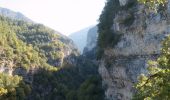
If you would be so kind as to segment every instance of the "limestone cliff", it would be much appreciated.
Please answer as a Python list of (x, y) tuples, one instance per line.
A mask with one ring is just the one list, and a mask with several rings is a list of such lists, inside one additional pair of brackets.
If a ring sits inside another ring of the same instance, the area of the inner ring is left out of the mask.
[(146, 73), (147, 63), (148, 60), (155, 59), (160, 55), (161, 46), (161, 42), (165, 37), (169, 35), (170, 31), (169, 22), (169, 14), (170, 16), (169, 9), (168, 10), (169, 5), (165, 7), (162, 7), (162, 9), (159, 9), (158, 13), (154, 13), (153, 11), (148, 9), (143, 5), (136, 3), (138, 2), (131, 4), (133, 3), (128, 0), (119, 0), (119, 4), (121, 9), (118, 9), (115, 15), (112, 19), (113, 23), (111, 29), (113, 33), (114, 34), (118, 34), (121, 36), (117, 43), (113, 46), (110, 46), (105, 49), (104, 50), (104, 54), (101, 60), (100, 59), (99, 69), (99, 73), (101, 74), (103, 81), (103, 85), (106, 89), (105, 94), (107, 99), (110, 100), (131, 100), (132, 96), (134, 92), (133, 84), (137, 81), (137, 76), (141, 74), (142, 73)]

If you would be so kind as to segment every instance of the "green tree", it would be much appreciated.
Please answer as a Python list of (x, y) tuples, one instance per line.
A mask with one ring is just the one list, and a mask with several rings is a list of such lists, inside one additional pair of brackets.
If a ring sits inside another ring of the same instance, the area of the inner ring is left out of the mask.
[(169, 100), (170, 96), (170, 37), (168, 37), (163, 43), (162, 53), (160, 57), (155, 61), (149, 61), (148, 74), (149, 75), (144, 75), (144, 74), (139, 77), (139, 81), (136, 85), (137, 93), (134, 97), (134, 100)]
[(31, 92), (30, 87), (30, 86), (25, 84), (20, 76), (14, 75), (16, 76), (9, 76), (8, 74), (0, 73), (0, 100), (24, 100), (29, 93)]

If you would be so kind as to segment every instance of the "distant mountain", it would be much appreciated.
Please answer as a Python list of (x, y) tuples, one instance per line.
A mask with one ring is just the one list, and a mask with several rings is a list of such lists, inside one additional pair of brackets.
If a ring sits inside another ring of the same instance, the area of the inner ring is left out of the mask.
[(94, 26), (90, 26), (90, 27), (85, 28), (79, 31), (73, 33), (68, 36), (68, 37), (72, 39), (77, 47), (81, 53), (83, 52), (84, 48), (86, 45), (87, 38), (87, 34), (89, 30), (90, 29)]
[(96, 47), (97, 43), (98, 32), (96, 31), (98, 30), (97, 26), (95, 26), (90, 29), (89, 30), (87, 36), (86, 47), (84, 48), (84, 52), (88, 52), (92, 50), (92, 49)]
[(97, 26), (95, 26), (90, 29), (89, 30), (87, 36), (86, 46), (85, 47), (83, 51), (83, 55), (87, 57), (89, 59), (95, 59), (96, 57), (96, 51), (97, 47), (96, 49), (97, 44), (98, 32), (97, 33), (98, 29)]
[(12, 19), (16, 20), (20, 20), (29, 22), (33, 22), (33, 21), (22, 14), (23, 13), (13, 11), (9, 9), (0, 7), (0, 15), (11, 18)]

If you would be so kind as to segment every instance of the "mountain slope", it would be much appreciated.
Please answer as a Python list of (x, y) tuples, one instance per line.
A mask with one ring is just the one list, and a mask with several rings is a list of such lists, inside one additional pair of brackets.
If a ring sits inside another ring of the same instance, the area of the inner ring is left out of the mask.
[(89, 30), (87, 36), (86, 46), (85, 47), (83, 51), (83, 55), (90, 59), (96, 59), (96, 53), (97, 45), (98, 31), (97, 33), (98, 29), (97, 26), (95, 26), (90, 29)]
[[(16, 22), (2, 16), (0, 16), (0, 62), (1, 86), (0, 85), (1, 91), (0, 89), (1, 96), (0, 94), (0, 99), (4, 100), (7, 99), (25, 99), (26, 97), (30, 92), (31, 87), (28, 85), (32, 83), (32, 79), (33, 79), (32, 75), (37, 69), (41, 68), (49, 70), (56, 70), (58, 69), (48, 64), (46, 59), (40, 55), (38, 51), (36, 51), (32, 45), (28, 45), (18, 38), (16, 33), (18, 27), (13, 26)], [(13, 96), (10, 95), (12, 94)]]
[(99, 100), (103, 100), (104, 94), (101, 84), (101, 79), (97, 70), (98, 68), (94, 63), (89, 60), (85, 58), (80, 56), (72, 41), (66, 37), (49, 28), (44, 26), (44, 25), (32, 23), (20, 20), (14, 20), (0, 15), (0, 77), (1, 81), (0, 90), (0, 99), (4, 100), (8, 99), (13, 100), (70, 100), (81, 100), (88, 96), (85, 100), (89, 100), (91, 98)]
[(72, 43), (72, 42), (70, 43), (71, 40), (58, 34), (53, 30), (44, 26), (45, 25), (29, 23), (22, 21), (17, 21), (9, 19), (10, 18), (1, 17), (2, 23), (4, 22), (8, 24), (12, 31), (13, 30), (18, 34), (16, 34), (18, 37), (20, 39), (28, 45), (30, 44), (40, 52), (47, 58), (48, 58), (48, 63), (54, 66), (61, 66), (64, 58), (68, 56), (73, 52), (75, 51), (76, 54), (76, 49)]

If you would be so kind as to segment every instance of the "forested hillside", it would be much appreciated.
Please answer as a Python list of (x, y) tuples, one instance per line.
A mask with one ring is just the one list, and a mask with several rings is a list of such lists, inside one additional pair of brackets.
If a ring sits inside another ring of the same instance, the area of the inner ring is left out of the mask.
[[(28, 45), (32, 45), (33, 48), (37, 51), (41, 53), (41, 56), (43, 56), (47, 59), (48, 57), (48, 63), (53, 65), (56, 66), (61, 66), (60, 63), (61, 63), (60, 60), (61, 60), (65, 57), (63, 56), (67, 56), (72, 53), (78, 53), (74, 47), (71, 40), (60, 35), (53, 30), (44, 26), (40, 24), (35, 24), (29, 23), (22, 21), (17, 21), (2, 17), (1, 16), (2, 24), (4, 23), (8, 24), (8, 27), (16, 33), (17, 37)], [(57, 59), (59, 63), (60, 64), (57, 64)], [(55, 64), (56, 62), (56, 65), (53, 64)], [(56, 51), (58, 52), (55, 52)]]
[[(44, 68), (48, 70), (57, 70), (57, 68), (53, 67), (48, 64), (46, 59), (40, 55), (41, 54), (37, 51), (33, 49), (35, 48), (30, 44), (27, 44), (18, 38), (16, 32), (20, 30), (17, 30), (22, 28), (18, 27), (20, 26), (16, 27), (15, 24), (20, 21), (13, 21), (7, 18), (0, 16), (0, 52), (0, 58), (1, 67), (0, 67), (2, 74), (1, 72), (1, 77), (0, 77), (2, 81), (1, 86), (1, 96), (0, 98), (7, 99), (11, 98), (13, 100), (14, 98), (23, 100), (25, 97), (30, 91), (30, 86), (28, 85), (24, 85), (25, 84), (23, 80), (22, 76), (17, 76), (18, 72), (15, 77), (13, 75), (18, 68), (22, 68), (23, 69), (27, 71), (25, 72), (29, 72), (29, 70), (39, 68)], [(26, 86), (27, 90), (24, 89), (25, 86)]]
[(26, 100), (24, 99), (31, 100), (89, 100), (89, 98), (92, 100), (103, 100), (104, 96), (103, 90), (101, 84), (100, 77), (97, 71), (97, 66), (90, 61), (82, 57), (78, 57), (79, 54), (72, 41), (66, 37), (61, 35), (55, 31), (43, 25), (38, 24), (30, 23), (20, 20), (14, 20), (6, 17), (0, 16), (0, 69), (1, 75), (0, 79), (2, 80), (0, 87), (0, 99), (7, 100)]

